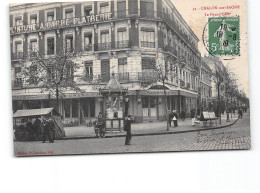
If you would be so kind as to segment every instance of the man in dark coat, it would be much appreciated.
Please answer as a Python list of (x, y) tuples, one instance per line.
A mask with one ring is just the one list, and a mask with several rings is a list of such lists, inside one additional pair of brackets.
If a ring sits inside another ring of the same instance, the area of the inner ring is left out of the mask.
[(171, 110), (168, 115), (168, 121), (170, 128), (171, 126), (171, 124), (173, 116), (173, 112)]
[(30, 141), (34, 140), (35, 137), (33, 124), (32, 121), (32, 120), (30, 117), (26, 124), (26, 128), (28, 132), (29, 136), (28, 138)]
[(49, 118), (48, 125), (49, 123), (49, 129), (50, 143), (54, 143), (55, 135), (55, 124), (53, 119)]
[(132, 139), (131, 128), (131, 121), (130, 117), (132, 116), (128, 115), (125, 121), (125, 125), (124, 130), (127, 132), (125, 141), (125, 145), (130, 145), (131, 137)]
[(46, 141), (46, 139), (47, 137), (50, 142), (49, 129), (49, 124), (47, 119), (45, 118), (44, 117), (43, 124), (43, 142), (41, 143), (45, 143)]
[(181, 113), (181, 117), (182, 121), (185, 121), (185, 117), (186, 115), (185, 110), (182, 110)]
[(39, 136), (41, 132), (41, 122), (39, 118), (37, 116), (36, 118), (33, 125), (34, 127), (34, 129), (36, 137), (40, 137)]

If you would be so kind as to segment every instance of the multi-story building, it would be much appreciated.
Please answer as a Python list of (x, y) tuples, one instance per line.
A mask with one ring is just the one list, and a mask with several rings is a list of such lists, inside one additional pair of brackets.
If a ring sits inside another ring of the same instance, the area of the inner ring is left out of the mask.
[(205, 61), (202, 59), (201, 63), (200, 74), (200, 96), (201, 108), (206, 109), (211, 109), (212, 107), (212, 88), (211, 90), (212, 86), (211, 80), (212, 81), (211, 77), (212, 75), (212, 71)]
[[(156, 66), (161, 65), (168, 73), (166, 82), (168, 102), (168, 110), (176, 109), (179, 113), (183, 108), (189, 113), (192, 108), (197, 108), (198, 89), (200, 84), (199, 77), (200, 53), (197, 46), (199, 40), (170, 0), (115, 0), (113, 1), (94, 1), (80, 2), (25, 4), (14, 5), (10, 7), (10, 24), (12, 63), (13, 110), (24, 108), (37, 108), (53, 106), (55, 101), (49, 93), (40, 92), (39, 88), (23, 84), (21, 73), (24, 63), (29, 64), (33, 62), (34, 58), (32, 50), (36, 49), (41, 54), (48, 58), (58, 54), (59, 47), (72, 51), (81, 53), (81, 57), (75, 59), (81, 66), (76, 76), (85, 76), (90, 80), (101, 79), (100, 87), (104, 87), (113, 72), (123, 87), (128, 89), (129, 104), (128, 113), (134, 116), (137, 122), (159, 120), (165, 120), (164, 94), (161, 83), (149, 84), (156, 78)], [(64, 92), (60, 101), (59, 110), (66, 120), (77, 120), (82, 123), (87, 119), (94, 117), (103, 109), (99, 91), (92, 86), (88, 81), (76, 81), (79, 86), (85, 93)]]

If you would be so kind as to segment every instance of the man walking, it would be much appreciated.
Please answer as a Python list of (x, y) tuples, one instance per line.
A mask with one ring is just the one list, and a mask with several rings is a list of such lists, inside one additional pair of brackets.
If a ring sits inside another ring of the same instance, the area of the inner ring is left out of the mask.
[(170, 127), (171, 127), (171, 123), (173, 118), (173, 112), (172, 111), (168, 111), (169, 115), (168, 113), (168, 122)]
[(129, 115), (126, 117), (124, 130), (127, 132), (125, 141), (125, 145), (130, 145), (131, 137), (132, 139), (131, 128), (131, 121), (130, 117), (132, 116)]

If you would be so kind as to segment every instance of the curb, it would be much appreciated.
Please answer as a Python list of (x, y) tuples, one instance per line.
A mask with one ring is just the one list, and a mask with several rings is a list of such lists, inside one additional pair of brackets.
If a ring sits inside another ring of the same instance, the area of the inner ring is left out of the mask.
[[(132, 134), (132, 136), (145, 136), (160, 135), (177, 134), (188, 133), (193, 132), (204, 131), (211, 130), (220, 129), (233, 126), (239, 119), (239, 118), (232, 123), (227, 125), (223, 125), (215, 127), (212, 127), (204, 129), (198, 129), (183, 131), (174, 131), (168, 132), (156, 133), (152, 133), (136, 134)], [(59, 140), (68, 140), (77, 139), (97, 139), (97, 137), (93, 136), (88, 136), (84, 137), (76, 137), (66, 138), (56, 139)], [(121, 135), (117, 135), (105, 136), (105, 138), (115, 138), (124, 137), (127, 135), (123, 134)]]

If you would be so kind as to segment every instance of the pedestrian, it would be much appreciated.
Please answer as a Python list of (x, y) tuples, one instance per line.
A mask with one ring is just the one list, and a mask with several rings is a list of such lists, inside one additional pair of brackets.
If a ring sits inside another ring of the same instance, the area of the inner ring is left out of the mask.
[(32, 121), (32, 120), (30, 117), (26, 123), (26, 129), (29, 135), (28, 136), (28, 140), (30, 141), (34, 140), (35, 137), (33, 124)]
[(173, 111), (173, 118), (172, 118), (174, 125), (174, 127), (178, 127), (178, 123), (177, 118), (178, 120), (178, 115), (176, 111), (174, 109)]
[(168, 111), (168, 122), (170, 127), (171, 127), (171, 123), (173, 118), (173, 112), (172, 111)]
[(40, 135), (41, 131), (41, 122), (39, 118), (37, 117), (36, 117), (33, 125), (34, 127), (35, 135), (37, 139)]
[(48, 138), (49, 142), (50, 141), (49, 130), (49, 124), (47, 119), (45, 118), (44, 117), (43, 124), (43, 139), (42, 143), (45, 143), (47, 138)]
[(132, 139), (131, 128), (131, 121), (130, 117), (132, 116), (129, 115), (126, 117), (124, 130), (127, 132), (126, 135), (125, 141), (125, 145), (130, 145), (131, 137)]
[(48, 120), (49, 124), (49, 129), (50, 143), (54, 143), (55, 135), (55, 124), (53, 119), (49, 118), (49, 122)]
[(238, 111), (239, 117), (240, 118), (241, 118), (242, 120), (243, 112), (241, 108), (240, 107)]
[(185, 121), (185, 114), (186, 114), (184, 110), (182, 110), (181, 113), (181, 117), (182, 121)]

